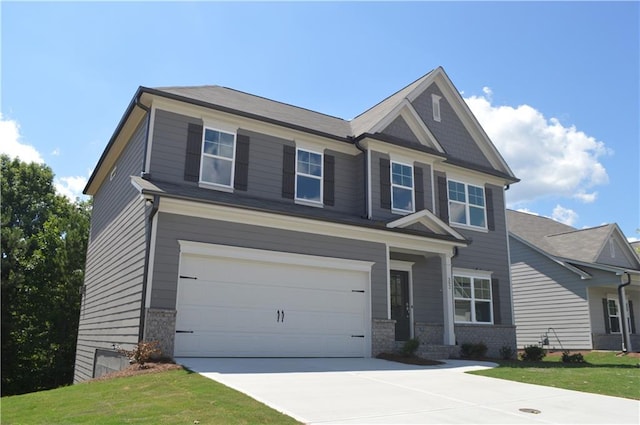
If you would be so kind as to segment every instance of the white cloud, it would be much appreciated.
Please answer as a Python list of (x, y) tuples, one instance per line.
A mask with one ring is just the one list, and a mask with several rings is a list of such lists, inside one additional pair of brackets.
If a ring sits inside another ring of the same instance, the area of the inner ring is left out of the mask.
[(41, 155), (33, 146), (26, 144), (21, 141), (20, 130), (19, 124), (15, 120), (5, 119), (0, 113), (0, 139), (2, 142), (0, 146), (0, 153), (5, 154), (12, 158), (19, 158), (21, 161), (29, 163), (33, 162), (40, 163), (44, 163), (44, 160)]
[(87, 197), (81, 193), (82, 192), (88, 181), (86, 177), (78, 176), (73, 177), (62, 177), (54, 179), (54, 185), (57, 192), (61, 195), (66, 196), (70, 200), (75, 202), (77, 198), (84, 199)]
[(511, 187), (508, 193), (509, 205), (516, 205), (548, 197), (574, 198), (586, 203), (595, 202), (598, 192), (589, 189), (608, 183), (608, 174), (598, 158), (612, 153), (603, 142), (597, 140), (572, 126), (565, 127), (555, 118), (548, 119), (540, 112), (529, 105), (511, 106), (496, 106), (491, 103), (492, 92), (489, 87), (483, 88), (484, 96), (472, 96), (465, 99), (470, 108), (515, 174), (521, 181)]
[(54, 149), (51, 153), (52, 156), (59, 156), (60, 154), (60, 150), (61, 149), (58, 148)]
[(551, 218), (557, 221), (567, 225), (572, 226), (576, 222), (578, 218), (578, 214), (574, 211), (570, 209), (562, 207), (561, 205), (557, 205), (553, 210)]

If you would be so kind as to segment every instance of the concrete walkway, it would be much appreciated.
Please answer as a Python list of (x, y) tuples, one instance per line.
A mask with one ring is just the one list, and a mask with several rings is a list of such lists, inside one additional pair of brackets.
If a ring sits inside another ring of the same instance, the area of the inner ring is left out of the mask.
[(192, 370), (242, 392), (304, 423), (311, 424), (503, 424), (536, 423), (575, 424), (640, 424), (640, 401), (592, 394), (471, 375), (463, 372), (491, 367), (491, 363), (450, 360), (444, 365), (427, 367), (406, 365), (377, 359), (229, 359), (180, 358), (177, 362)]

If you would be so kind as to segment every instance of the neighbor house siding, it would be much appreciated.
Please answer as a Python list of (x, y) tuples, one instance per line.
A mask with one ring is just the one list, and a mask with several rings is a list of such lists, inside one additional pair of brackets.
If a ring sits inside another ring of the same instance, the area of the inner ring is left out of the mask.
[(386, 250), (384, 245), (380, 244), (270, 228), (218, 221), (159, 212), (153, 278), (153, 289), (150, 308), (175, 309), (176, 299), (179, 253), (178, 240), (185, 240), (242, 247), (305, 254), (376, 262), (372, 268), (371, 287), (372, 318), (387, 318), (387, 281)]
[(95, 349), (112, 349), (114, 345), (126, 347), (138, 342), (145, 245), (145, 204), (131, 184), (130, 176), (140, 174), (143, 158), (145, 128), (141, 126), (117, 162), (117, 169), (113, 179), (107, 178), (94, 197), (91, 232), (85, 271), (85, 288), (81, 306), (74, 381), (86, 380), (93, 376)]
[[(484, 155), (465, 127), (436, 84), (433, 84), (416, 98), (412, 103), (416, 111), (421, 118), (440, 144), (451, 158), (460, 160), (492, 169), (493, 167)], [(441, 121), (437, 122), (433, 120), (432, 99), (431, 94), (435, 94), (441, 96), (440, 103), (440, 111)]]
[(579, 276), (530, 248), (514, 238), (510, 238), (514, 308), (516, 319), (518, 346), (521, 348), (525, 346), (539, 343), (541, 337), (549, 328), (553, 328), (560, 342), (551, 331), (549, 335), (551, 345), (560, 348), (560, 344), (566, 349), (591, 349), (591, 336), (589, 320), (589, 308), (587, 300), (587, 288)]

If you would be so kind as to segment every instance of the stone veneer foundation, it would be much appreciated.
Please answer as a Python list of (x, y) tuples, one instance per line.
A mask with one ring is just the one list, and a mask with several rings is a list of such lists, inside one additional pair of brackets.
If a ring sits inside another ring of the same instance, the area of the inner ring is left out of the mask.
[(174, 349), (176, 310), (162, 309), (158, 309), (148, 308), (146, 312), (144, 334), (144, 341), (159, 341), (160, 344), (161, 356), (171, 358), (173, 357)]

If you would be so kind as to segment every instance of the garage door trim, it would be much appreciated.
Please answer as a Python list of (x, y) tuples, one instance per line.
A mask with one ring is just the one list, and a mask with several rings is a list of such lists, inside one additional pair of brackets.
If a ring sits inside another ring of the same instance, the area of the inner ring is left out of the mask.
[(308, 266), (341, 270), (371, 272), (371, 268), (376, 263), (366, 261), (292, 253), (280, 251), (272, 251), (224, 245), (211, 244), (191, 241), (179, 240), (180, 250), (180, 254), (188, 254), (218, 257), (234, 259), (253, 260), (257, 261), (293, 265)]

